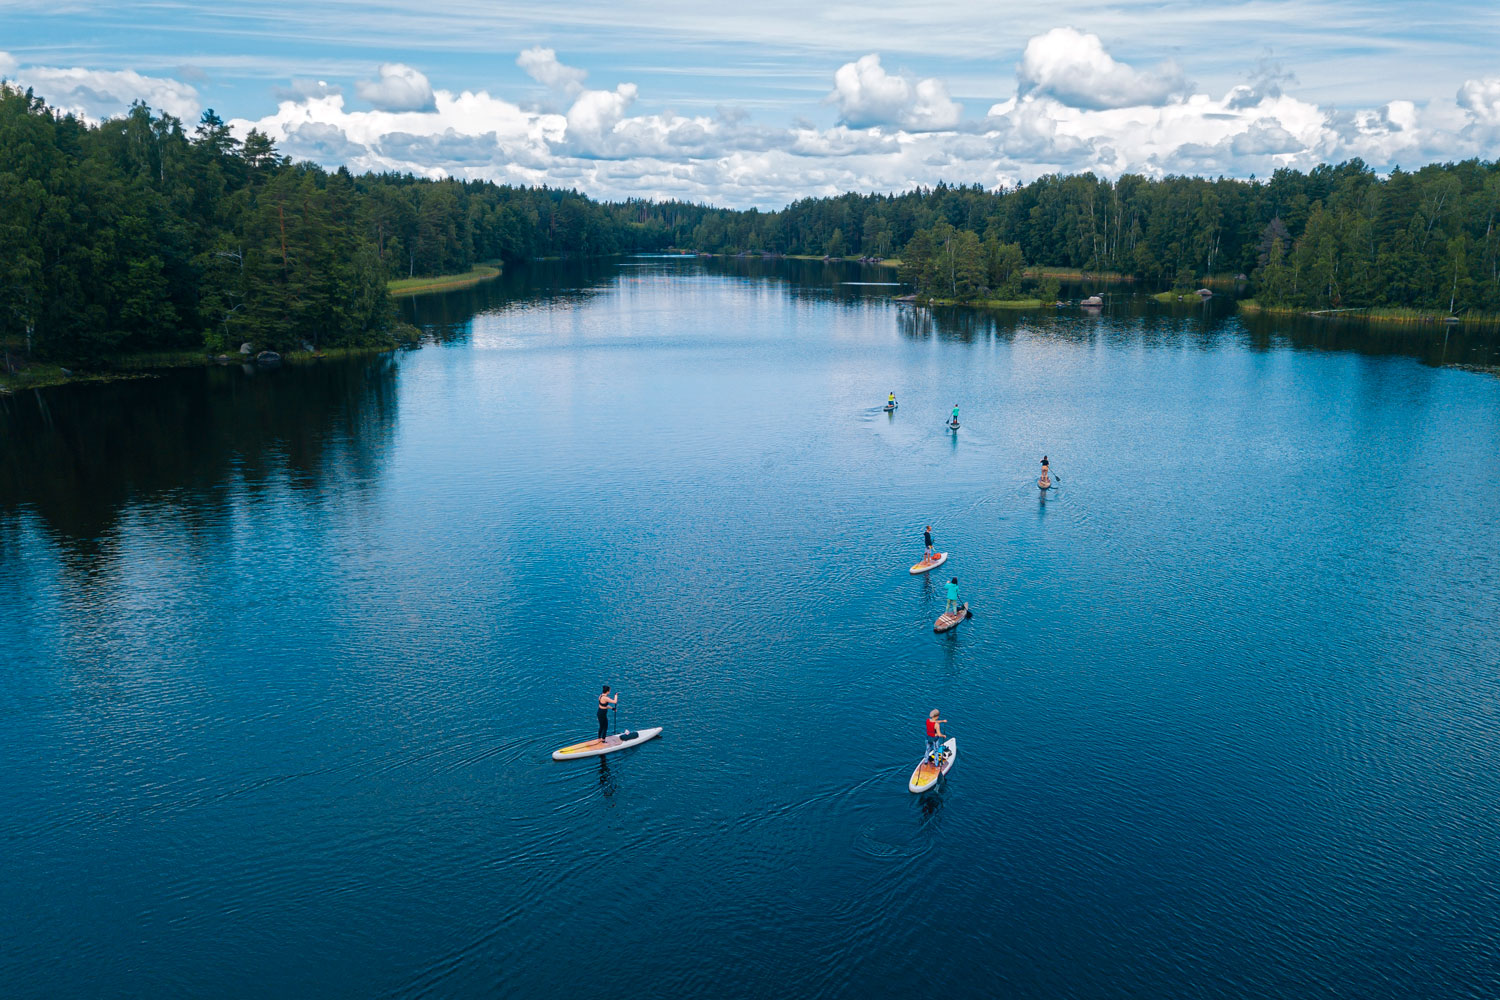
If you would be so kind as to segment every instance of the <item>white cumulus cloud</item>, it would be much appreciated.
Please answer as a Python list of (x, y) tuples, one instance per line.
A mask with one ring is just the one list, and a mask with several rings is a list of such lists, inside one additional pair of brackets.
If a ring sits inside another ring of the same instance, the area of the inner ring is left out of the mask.
[(1488, 77), (1481, 79), (1473, 79), (1465, 81), (1458, 90), (1457, 101), (1458, 105), (1470, 113), (1480, 122), (1485, 124), (1500, 125), (1500, 77)]
[(959, 122), (962, 108), (949, 97), (945, 84), (934, 77), (914, 82), (901, 75), (888, 74), (881, 64), (880, 55), (871, 53), (840, 67), (835, 74), (835, 89), (829, 96), (839, 109), (841, 122), (851, 127), (896, 126), (915, 131), (949, 130)]
[(1021, 93), (1037, 96), (1050, 96), (1069, 106), (1093, 110), (1142, 105), (1160, 105), (1184, 93), (1188, 85), (1177, 68), (1169, 62), (1154, 71), (1141, 71), (1115, 60), (1105, 49), (1099, 36), (1060, 26), (1028, 40), (1018, 70)]
[(569, 139), (582, 144), (594, 143), (613, 131), (637, 96), (637, 86), (632, 83), (621, 83), (614, 91), (591, 90), (582, 91), (566, 113), (567, 133)]
[(378, 79), (371, 81), (358, 81), (356, 88), (358, 96), (381, 110), (392, 111), (414, 111), (429, 110), (433, 107), (434, 93), (427, 77), (419, 71), (402, 63), (384, 63), (378, 67)]
[(573, 97), (583, 90), (587, 72), (581, 69), (565, 65), (559, 61), (553, 49), (534, 46), (518, 54), (516, 64), (531, 77), (549, 88)]
[(9, 52), (0, 52), (0, 76), (22, 86), (31, 88), (55, 108), (92, 120), (97, 120), (124, 113), (135, 100), (143, 101), (154, 108), (190, 122), (196, 118), (201, 108), (196, 88), (179, 80), (142, 75), (132, 70), (112, 71), (70, 67), (23, 66)]
[[(479, 91), (433, 90), (428, 108), (352, 110), (332, 87), (295, 87), (268, 117), (231, 122), (240, 136), (253, 127), (268, 133), (287, 154), (326, 165), (524, 184), (572, 185), (598, 198), (680, 198), (741, 207), (778, 207), (799, 198), (855, 191), (893, 191), (942, 182), (994, 186), (1029, 181), (1043, 174), (1091, 171), (1098, 175), (1194, 173), (1265, 177), (1279, 167), (1305, 168), (1358, 156), (1377, 169), (1471, 156), (1492, 156), (1499, 131), (1500, 86), (1489, 80), (1469, 80), (1451, 101), (1392, 100), (1372, 107), (1331, 108), (1299, 97), (1288, 86), (1296, 79), (1277, 64), (1261, 65), (1220, 98), (1186, 88), (1166, 100), (1160, 74), (1128, 94), (1117, 79), (1086, 102), (1023, 73), (1018, 94), (991, 107), (986, 118), (965, 122), (940, 85), (885, 72), (875, 55), (847, 64), (835, 74), (838, 123), (758, 124), (744, 112), (692, 115), (636, 107), (647, 98), (630, 82), (599, 90), (584, 87), (582, 72), (557, 62), (555, 54), (535, 49), (520, 63), (554, 92), (567, 97), (566, 113), (549, 113)], [(1140, 76), (1099, 48), (1091, 64)]]

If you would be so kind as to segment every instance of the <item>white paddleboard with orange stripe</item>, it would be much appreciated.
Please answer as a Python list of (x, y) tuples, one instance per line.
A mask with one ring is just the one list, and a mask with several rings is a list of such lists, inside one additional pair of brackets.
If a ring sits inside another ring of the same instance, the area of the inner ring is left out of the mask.
[(937, 786), (938, 780), (950, 770), (956, 759), (956, 739), (950, 738), (943, 744), (944, 750), (939, 764), (934, 764), (929, 756), (925, 755), (912, 774), (909, 784), (909, 791), (918, 794), (924, 793)]
[(909, 571), (912, 575), (925, 573), (941, 565), (947, 560), (948, 555), (945, 551), (941, 553), (937, 553), (931, 558), (926, 558), (911, 567)]
[(649, 741), (662, 733), (663, 727), (656, 727), (611, 735), (601, 740), (595, 739), (561, 748), (552, 753), (552, 760), (563, 760), (604, 755)]

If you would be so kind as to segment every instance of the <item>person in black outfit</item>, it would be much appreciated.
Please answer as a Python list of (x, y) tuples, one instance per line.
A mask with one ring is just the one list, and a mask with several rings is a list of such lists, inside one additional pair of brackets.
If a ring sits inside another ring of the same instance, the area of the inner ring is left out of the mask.
[(930, 559), (934, 556), (933, 541), (931, 530), (931, 526), (927, 525), (924, 531), (925, 554), (924, 559)]
[(610, 685), (603, 685), (603, 693), (599, 696), (597, 713), (598, 721), (598, 739), (602, 741), (607, 737), (609, 725), (609, 710), (618, 703), (618, 695), (610, 696)]

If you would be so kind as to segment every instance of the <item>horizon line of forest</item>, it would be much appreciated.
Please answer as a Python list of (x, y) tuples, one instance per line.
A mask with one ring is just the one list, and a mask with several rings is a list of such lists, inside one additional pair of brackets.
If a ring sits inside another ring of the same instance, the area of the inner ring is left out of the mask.
[(922, 296), (960, 301), (1017, 298), (1028, 265), (1121, 273), (1161, 289), (1187, 289), (1216, 274), (1245, 274), (1261, 305), (1309, 309), (1386, 307), (1500, 314), (1500, 163), (1473, 159), (1381, 175), (1358, 159), (1308, 170), (1279, 169), (1268, 179), (1054, 175), (1000, 190), (942, 184), (898, 193), (803, 198), (775, 211), (718, 208), (681, 201), (598, 202), (574, 190), (331, 170), (287, 158), (257, 129), (240, 140), (210, 108), (190, 133), (179, 119), (136, 103), (126, 115), (91, 123), (53, 109), (31, 92), (0, 83), (0, 341), (45, 359), (104, 362), (127, 353), (166, 350), (234, 351), (242, 343), (275, 350), (389, 345), (403, 329), (385, 284), (390, 280), (467, 272), (483, 262), (689, 248), (712, 253), (901, 257), (903, 278)]

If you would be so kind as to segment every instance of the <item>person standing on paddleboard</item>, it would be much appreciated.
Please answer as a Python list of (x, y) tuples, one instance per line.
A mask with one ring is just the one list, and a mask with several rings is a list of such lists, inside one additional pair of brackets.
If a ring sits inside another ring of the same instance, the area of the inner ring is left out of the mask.
[(896, 399), (893, 392), (889, 393), (887, 407), (894, 408), (896, 404)]
[(618, 695), (610, 696), (611, 689), (609, 685), (603, 685), (603, 693), (599, 696), (597, 709), (598, 727), (598, 739), (603, 740), (607, 737), (609, 726), (609, 710), (618, 704)]
[(959, 589), (957, 577), (953, 577), (948, 584), (945, 585), (947, 602), (946, 607), (945, 614), (955, 613), (958, 608)]
[(1048, 457), (1044, 455), (1041, 461), (1042, 468), (1039, 483), (1044, 488), (1050, 487), (1050, 470)]
[(941, 730), (941, 724), (947, 721), (938, 717), (940, 713), (938, 709), (932, 709), (926, 721), (927, 752), (934, 762), (938, 761), (944, 749), (943, 745), (947, 738)]
[(952, 412), (951, 423), (956, 424), (959, 422), (959, 405), (955, 402)]
[(924, 537), (925, 551), (924, 560), (930, 560), (934, 558), (934, 546), (931, 525), (926, 525), (924, 532)]

